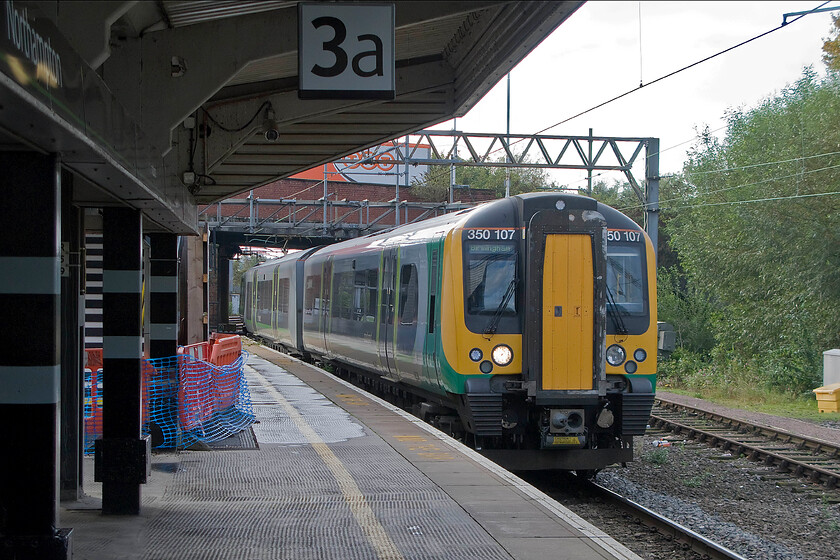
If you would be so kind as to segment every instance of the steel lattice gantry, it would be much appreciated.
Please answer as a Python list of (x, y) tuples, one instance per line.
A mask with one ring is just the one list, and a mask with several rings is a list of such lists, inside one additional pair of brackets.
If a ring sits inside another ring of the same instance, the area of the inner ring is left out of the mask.
[[(463, 166), (586, 170), (591, 180), (593, 171), (617, 171), (624, 174), (645, 210), (645, 228), (656, 248), (658, 240), (659, 186), (659, 139), (638, 137), (583, 136), (492, 133), (471, 133), (441, 130), (423, 130), (412, 134), (412, 142), (405, 144), (397, 144), (387, 149), (387, 158), (382, 158), (384, 151), (368, 157), (365, 161), (371, 164), (401, 162), (403, 166), (415, 164)], [(644, 149), (645, 178), (641, 185), (633, 173), (633, 169)], [(419, 146), (428, 146), (430, 157), (418, 157)], [(336, 163), (357, 164), (357, 160), (344, 158)]]

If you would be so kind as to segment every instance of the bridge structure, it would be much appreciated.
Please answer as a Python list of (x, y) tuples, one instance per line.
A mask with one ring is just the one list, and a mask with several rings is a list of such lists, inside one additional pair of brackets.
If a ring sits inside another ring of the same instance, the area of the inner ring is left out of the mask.
[[(455, 201), (455, 190), (470, 185), (456, 185), (452, 173), (449, 202), (423, 202), (405, 197), (409, 166), (425, 166), (531, 168), (587, 171), (588, 177), (587, 188), (572, 190), (590, 193), (593, 172), (620, 172), (634, 191), (645, 213), (644, 226), (655, 245), (658, 235), (659, 138), (593, 136), (577, 136), (470, 133), (438, 130), (423, 130), (413, 134), (412, 141), (398, 142), (347, 158), (336, 160), (334, 164), (357, 165), (362, 161), (373, 166), (383, 164), (396, 169), (386, 174), (395, 177), (394, 198), (379, 200), (340, 198), (333, 193), (326, 172), (322, 182), (323, 194), (319, 199), (291, 197), (261, 198), (252, 191), (244, 198), (231, 198), (205, 206), (199, 212), (199, 217), (209, 230), (238, 243), (278, 247), (302, 248), (381, 231), (402, 223), (409, 223), (472, 206), (476, 201)], [(644, 180), (637, 179), (633, 169), (644, 159)], [(488, 196), (480, 196), (479, 201), (489, 200)], [(400, 182), (405, 187), (400, 197)], [(354, 189), (348, 184), (345, 193)]]
[[(591, 129), (586, 136), (471, 133), (441, 130), (423, 130), (406, 137), (404, 142), (395, 141), (332, 162), (335, 170), (347, 165), (357, 168), (362, 161), (370, 167), (382, 165), (391, 171), (385, 174), (393, 177), (393, 197), (383, 196), (381, 187), (378, 201), (356, 195), (367, 191), (360, 185), (329, 180), (325, 165), (324, 180), (299, 189), (303, 193), (322, 190), (320, 199), (300, 199), (295, 196), (279, 198), (260, 198), (251, 190), (247, 197), (232, 198), (205, 206), (199, 212), (200, 219), (210, 233), (211, 243), (209, 263), (211, 283), (210, 324), (228, 323), (229, 260), (239, 253), (242, 246), (299, 249), (336, 242), (389, 229), (401, 223), (408, 223), (459, 210), (493, 198), (493, 194), (485, 192), (467, 202), (455, 201), (455, 192), (469, 185), (456, 185), (454, 167), (531, 168), (587, 171), (587, 187), (573, 190), (586, 193), (591, 191), (593, 173), (616, 172), (624, 176), (644, 209), (644, 226), (655, 247), (658, 242), (659, 138), (594, 136)], [(447, 166), (451, 168), (449, 202), (424, 202), (410, 199), (409, 169), (419, 166)], [(643, 165), (644, 178), (638, 180), (633, 170)], [(343, 185), (340, 195), (336, 185)]]

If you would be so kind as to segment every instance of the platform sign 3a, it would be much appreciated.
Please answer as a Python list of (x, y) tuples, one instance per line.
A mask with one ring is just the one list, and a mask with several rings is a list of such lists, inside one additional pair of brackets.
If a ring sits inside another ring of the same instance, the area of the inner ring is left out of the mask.
[(298, 66), (300, 99), (395, 99), (394, 35), (395, 8), (393, 4), (300, 3), (299, 9)]

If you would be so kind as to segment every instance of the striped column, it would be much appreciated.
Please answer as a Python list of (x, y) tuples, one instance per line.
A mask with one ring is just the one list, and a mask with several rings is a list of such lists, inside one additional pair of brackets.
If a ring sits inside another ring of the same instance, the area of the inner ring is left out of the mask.
[(104, 208), (103, 214), (103, 438), (96, 443), (96, 479), (103, 483), (102, 514), (140, 514), (140, 484), (145, 482), (147, 457), (140, 432), (142, 333), (141, 314), (142, 264), (141, 211), (127, 208)]
[(60, 322), (60, 189), (58, 158), (34, 153), (0, 153), (0, 212), (4, 216), (0, 226), (0, 311), (5, 328), (0, 336), (0, 425), (3, 431), (3, 452), (0, 457), (0, 555), (25, 558), (67, 558), (70, 532), (57, 530), (58, 466), (60, 371), (59, 344)]
[(151, 241), (150, 286), (149, 304), (150, 330), (150, 358), (157, 358), (175, 356), (177, 351), (178, 318), (178, 281), (177, 238), (175, 234), (158, 233), (148, 235)]

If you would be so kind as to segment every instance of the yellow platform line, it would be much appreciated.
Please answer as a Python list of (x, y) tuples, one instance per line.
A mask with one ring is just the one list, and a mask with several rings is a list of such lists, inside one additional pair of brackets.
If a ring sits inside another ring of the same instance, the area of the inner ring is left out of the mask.
[(343, 496), (356, 520), (381, 560), (404, 560), (403, 556), (376, 517), (365, 497), (350, 473), (343, 464), (294, 406), (262, 375), (253, 368), (246, 366), (249, 371), (285, 411), (298, 429), (304, 436), (330, 470), (338, 484)]

